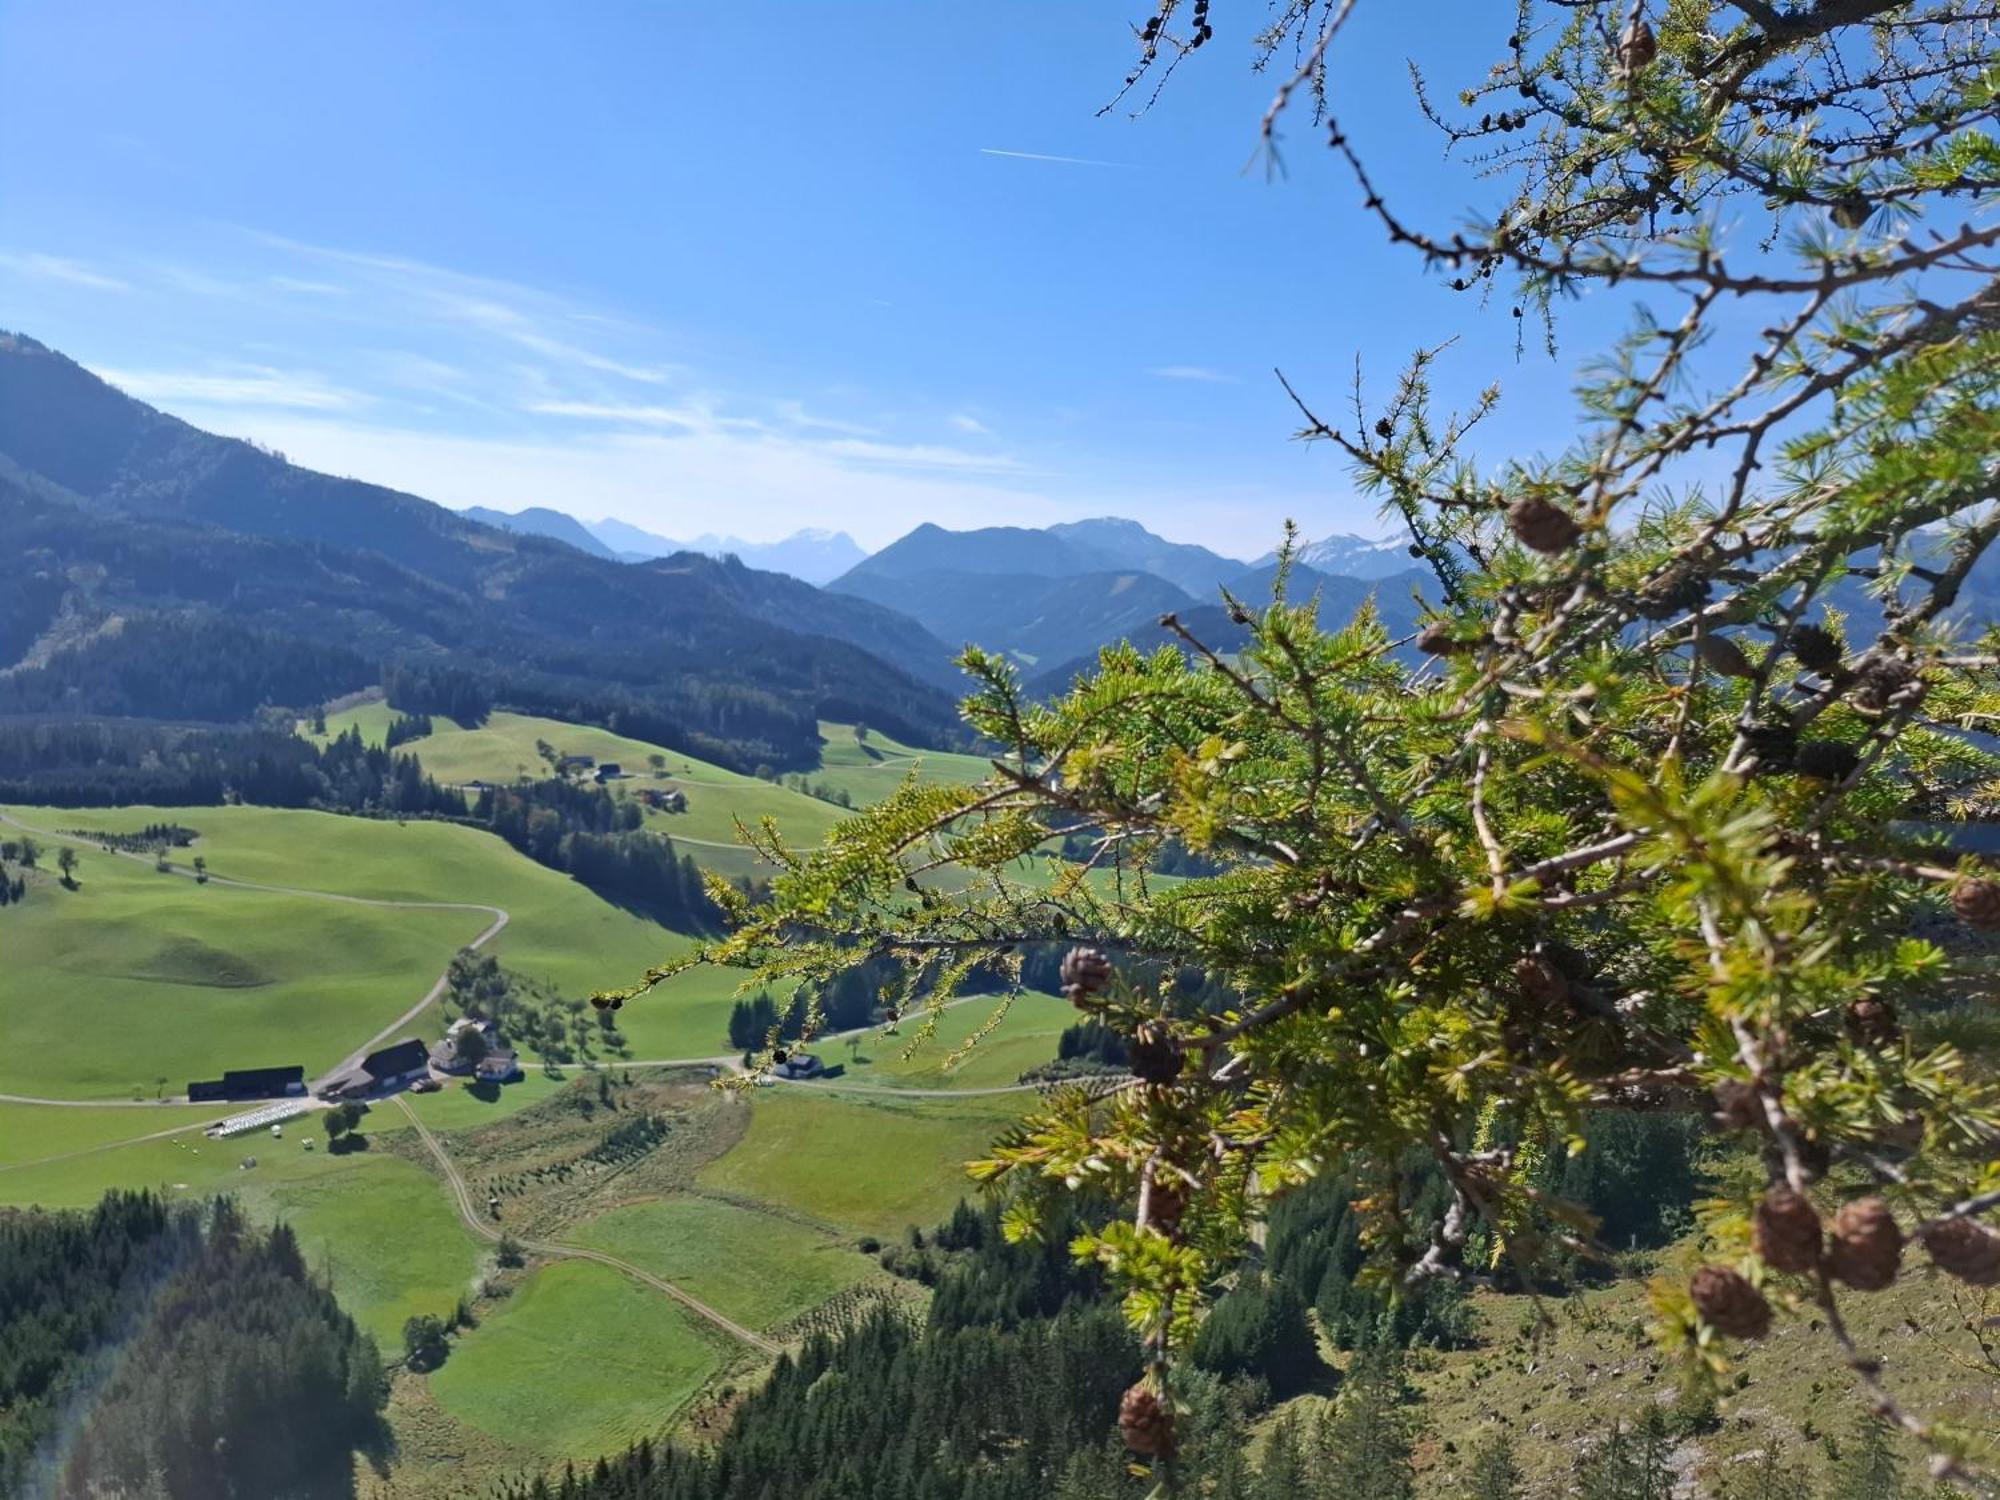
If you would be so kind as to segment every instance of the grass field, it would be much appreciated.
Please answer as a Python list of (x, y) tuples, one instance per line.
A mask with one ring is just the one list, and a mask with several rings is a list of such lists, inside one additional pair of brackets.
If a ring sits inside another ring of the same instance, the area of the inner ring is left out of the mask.
[[(128, 1137), (167, 1128), (181, 1118), (192, 1127), (213, 1116), (213, 1107), (172, 1110), (92, 1110), (0, 1105), (0, 1149), (16, 1161), (81, 1149), (87, 1153), (60, 1160), (0, 1168), (0, 1206), (88, 1208), (110, 1189), (153, 1189), (172, 1199), (193, 1200), (228, 1192), (259, 1220), (284, 1219), (295, 1227), (310, 1265), (329, 1269), (341, 1304), (393, 1352), (404, 1319), (415, 1311), (447, 1314), (468, 1286), (483, 1249), (461, 1227), (440, 1185), (423, 1170), (381, 1148), (330, 1154), (316, 1116), (286, 1126), (282, 1139), (263, 1134), (216, 1142), (192, 1128), (172, 1138), (91, 1150), (122, 1129)], [(393, 1112), (374, 1111), (364, 1120), (363, 1135), (377, 1134)]]
[(812, 781), (846, 791), (856, 806), (868, 805), (887, 795), (913, 770), (922, 780), (962, 784), (978, 783), (992, 773), (985, 757), (911, 747), (871, 729), (865, 741), (857, 742), (852, 725), (821, 720), (822, 767), (809, 775)]
[(1020, 1098), (1011, 1096), (962, 1100), (842, 1096), (809, 1092), (810, 1086), (777, 1085), (757, 1092), (747, 1135), (727, 1154), (704, 1169), (697, 1180), (703, 1189), (792, 1209), (840, 1230), (890, 1237), (912, 1224), (928, 1228), (946, 1216), (958, 1199), (974, 1191), (963, 1172), (964, 1163), (984, 1153), (1000, 1130), (1019, 1114)]
[[(738, 841), (735, 824), (773, 817), (789, 839), (802, 846), (816, 844), (847, 811), (819, 798), (659, 746), (593, 727), (497, 710), (480, 728), (468, 729), (433, 714), (434, 733), (407, 746), (438, 781), (460, 785), (476, 780), (502, 783), (549, 774), (537, 743), (547, 743), (559, 752), (618, 763), (630, 779), (609, 784), (615, 795), (631, 795), (643, 787), (683, 790), (689, 803), (684, 813), (647, 812), (647, 827), (680, 840), (703, 866), (730, 877), (769, 873)], [(823, 743), (823, 767), (806, 775), (815, 785), (845, 792), (857, 808), (887, 796), (912, 770), (923, 778), (967, 783), (981, 779), (990, 769), (981, 757), (917, 749), (874, 732), (857, 743), (852, 726), (825, 720), (819, 725)], [(394, 711), (375, 701), (327, 716), (328, 737), (355, 726), (370, 743), (381, 744)], [(651, 762), (656, 754), (663, 763), (656, 773)]]
[[(140, 808), (100, 810), (13, 808), (5, 810), (39, 827), (133, 830), (155, 821), (176, 821), (199, 831), (198, 843), (174, 856), (183, 863), (200, 852), (215, 876), (377, 899), (487, 903), (505, 909), (513, 921), (489, 947), (506, 964), (574, 996), (623, 983), (690, 945), (688, 939), (605, 902), (568, 877), (531, 862), (491, 834), (454, 824), (366, 819), (303, 811), (246, 807)], [(240, 939), (274, 972), (291, 975), (321, 963), (381, 972), (377, 1027), (413, 1003), (442, 971), (453, 950), (483, 929), (489, 919), (477, 912), (386, 911), (188, 882), (100, 852), (83, 853), (80, 894), (44, 890), (8, 917), (9, 933), (49, 928), (35, 961), (0, 969), (0, 1019), (12, 1028), (17, 1009), (39, 998), (35, 1020), (45, 1041), (76, 1020), (73, 1005), (48, 1000), (82, 994), (61, 969), (64, 957), (107, 952), (128, 971), (132, 952), (183, 931), (191, 941), (228, 955), (239, 931), (213, 928), (218, 912), (242, 913)], [(707, 1056), (723, 1050), (733, 976), (705, 970), (684, 976), (620, 1016), (636, 1057)], [(435, 934), (418, 953), (403, 952), (393, 971), (352, 935), (373, 922), (387, 931)], [(145, 1042), (110, 1050), (123, 1069), (93, 1091), (123, 1093), (142, 1082), (148, 1094), (159, 1071), (132, 1071)], [(336, 1061), (376, 1028), (333, 1018), (326, 1025), (335, 1046), (322, 1058), (293, 1056), (311, 1069)], [(79, 918), (111, 909), (114, 891), (128, 919), (122, 934)], [(0, 1091), (57, 1095), (57, 1089), (20, 1089), (7, 1061), (0, 1058)], [(69, 1040), (61, 1054), (106, 1054), (100, 1040), (86, 1049)], [(261, 989), (227, 990), (233, 1003), (263, 995)], [(168, 1073), (175, 1087), (212, 1072)], [(156, 996), (160, 986), (148, 980), (139, 992)]]
[(104, 1149), (159, 1132), (175, 1129), (194, 1131), (227, 1110), (215, 1105), (164, 1105), (143, 1109), (93, 1109), (0, 1102), (0, 1202), (9, 1201), (4, 1174), (25, 1164)]
[(954, 1065), (950, 1056), (991, 1019), (1002, 997), (975, 996), (939, 1014), (936, 1032), (908, 1057), (902, 1055), (917, 1042), (923, 1017), (906, 1019), (897, 1034), (874, 1033), (821, 1046), (820, 1054), (828, 1065), (844, 1067), (843, 1081), (916, 1088), (963, 1089), (1003, 1086), (1015, 1083), (1023, 1071), (1055, 1058), (1060, 1032), (1077, 1021), (1077, 1013), (1063, 1000), (1031, 990), (1015, 995), (999, 1023)]
[[(311, 1074), (329, 1067), (418, 999), (458, 947), (478, 934), (489, 919), (475, 912), (375, 908), (197, 883), (154, 871), (149, 865), (100, 853), (82, 857), (79, 890), (43, 885), (5, 922), (6, 960), (0, 967), (1, 1091), (64, 1098), (129, 1097), (182, 1092), (191, 1079), (216, 1077), (223, 1068), (301, 1063)], [(28, 820), (52, 827), (49, 813)]]
[(487, 1303), (480, 1326), (457, 1337), (448, 1362), (428, 1377), (431, 1393), (442, 1408), (456, 1418), (517, 1447), (530, 1449), (555, 1458), (591, 1459), (661, 1430), (722, 1363), (722, 1351), (673, 1301), (612, 1269), (584, 1261), (544, 1266), (502, 1304)]
[[(385, 743), (388, 728), (393, 719), (399, 716), (385, 701), (377, 699), (326, 716), (324, 734), (313, 734), (306, 722), (301, 722), (298, 732), (322, 746), (351, 728), (358, 729), (364, 742), (371, 746), (380, 746)], [(455, 726), (451, 720), (439, 715), (432, 715), (433, 725)]]
[(374, 1150), (338, 1157), (339, 1169), (279, 1181), (261, 1194), (266, 1211), (292, 1224), (310, 1265), (327, 1269), (343, 1308), (373, 1334), (386, 1353), (398, 1351), (404, 1320), (418, 1312), (447, 1317), (460, 1294), (469, 1294), (485, 1248), (465, 1232), (439, 1183), (422, 1169), (385, 1151)]
[(587, 1222), (568, 1237), (577, 1243), (605, 1250), (678, 1284), (728, 1316), (756, 1329), (770, 1328), (819, 1304), (874, 1270), (871, 1261), (857, 1251), (851, 1239), (834, 1237), (790, 1219), (717, 1200), (695, 1197), (673, 1197), (622, 1206)]

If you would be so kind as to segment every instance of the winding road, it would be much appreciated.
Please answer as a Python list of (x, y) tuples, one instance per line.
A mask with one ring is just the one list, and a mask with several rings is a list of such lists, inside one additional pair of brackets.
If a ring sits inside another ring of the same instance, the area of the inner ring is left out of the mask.
[[(588, 1260), (619, 1271), (663, 1293), (739, 1341), (773, 1357), (782, 1352), (782, 1346), (730, 1318), (675, 1285), (627, 1261), (593, 1249), (558, 1242), (522, 1239), (518, 1241), (525, 1250), (548, 1257)], [(475, 1235), (496, 1244), (504, 1233), (479, 1213), (471, 1191), (441, 1142), (400, 1094), (394, 1099), (438, 1164), (455, 1200), (461, 1219)]]
[[(595, 1249), (556, 1242), (522, 1240), (523, 1248), (545, 1257), (588, 1260), (616, 1270), (664, 1294), (746, 1346), (775, 1357), (783, 1346), (731, 1319), (674, 1284), (631, 1263)], [(355, 896), (205, 874), (209, 885), (371, 907), (476, 912), (490, 916), (490, 924), (464, 947), (477, 950), (495, 939), (509, 924), (510, 914), (503, 908), (485, 903), (405, 900)], [(400, 1094), (394, 1100), (438, 1164), (466, 1228), (487, 1242), (497, 1242), (503, 1234), (481, 1215), (469, 1189), (442, 1143)], [(794, 1086), (826, 1091), (904, 1098), (959, 1098), (1037, 1092), (1038, 1085), (1024, 1084), (964, 1089), (901, 1087), (835, 1080), (812, 1080)], [(406, 1028), (445, 992), (449, 977), (447, 969), (412, 1006), (364, 1042), (321, 1079), (350, 1068), (397, 1032)], [(220, 1116), (205, 1112), (201, 1118), (159, 1132), (0, 1167), (0, 1173), (51, 1163), (172, 1136), (204, 1126)], [(78, 1108), (154, 1109), (190, 1105), (184, 1098), (141, 1100), (92, 1100), (58, 1099), (0, 1093), (0, 1102)], [(132, 851), (110, 850), (88, 837), (41, 828), (0, 811), (0, 822), (42, 839), (153, 864), (152, 857)], [(604, 1066), (631, 1067), (710, 1066), (733, 1070), (741, 1066), (735, 1053), (699, 1058), (608, 1060)], [(815, 1039), (822, 1045), (875, 1029), (866, 1027)], [(169, 863), (167, 873), (195, 880), (194, 869)], [(954, 1005), (979, 997), (961, 997)]]
[[(484, 903), (409, 900), (365, 897), (256, 882), (207, 873), (205, 884), (346, 904), (380, 908), (479, 912), (491, 917), (490, 925), (463, 947), (478, 950), (499, 935), (512, 919), (505, 909)], [(448, 983), (448, 971), (441, 973), (423, 997), (361, 1045), (324, 1077), (351, 1067), (398, 1030), (406, 1028), (443, 993)], [(88, 837), (41, 828), (0, 811), (0, 823), (49, 840), (154, 865), (154, 860), (138, 852), (108, 849)], [(62, 1100), (0, 1093), (0, 1101), (73, 1107), (156, 1107), (187, 1102), (182, 1098), (146, 1100)], [(193, 869), (169, 863), (166, 873), (190, 879), (199, 878)]]

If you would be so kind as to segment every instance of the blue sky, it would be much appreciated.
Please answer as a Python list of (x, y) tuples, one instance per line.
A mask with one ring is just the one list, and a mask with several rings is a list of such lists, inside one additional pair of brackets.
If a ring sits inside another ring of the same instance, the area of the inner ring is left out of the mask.
[[(802, 526), (838, 526), (877, 546), (925, 519), (956, 526), (1121, 514), (1245, 557), (1266, 551), (1289, 515), (1309, 533), (1383, 529), (1332, 451), (1289, 442), (1296, 416), (1269, 372), (1278, 365), (1319, 405), (1344, 414), (1356, 357), (1380, 394), (1414, 345), (1465, 335), (1446, 372), (1452, 389), (1503, 382), (1495, 440), (1526, 448), (1562, 441), (1569, 372), (1539, 354), (1515, 361), (1510, 311), (1450, 293), (1368, 227), (1303, 114), (1291, 122), (1285, 175), (1244, 170), (1276, 78), (1248, 67), (1263, 6), (1217, 7), (1218, 35), (1143, 118), (1097, 114), (1129, 64), (1144, 4), (1038, 0), (989, 7), (928, 3), (259, 4), (0, 0), (0, 322), (60, 348), (139, 396), (208, 428), (266, 441), (311, 466), (398, 485), (450, 504), (549, 505), (683, 535), (714, 531), (767, 540)], [(1462, 0), (1467, 26), (1407, 27), (1402, 5), (1360, 6), (1335, 84), (1352, 132), (1443, 225), (1493, 190), (1439, 159), (1439, 143), (1413, 111), (1403, 59), (1414, 51), (1454, 89), (1484, 71), (1498, 9)]]

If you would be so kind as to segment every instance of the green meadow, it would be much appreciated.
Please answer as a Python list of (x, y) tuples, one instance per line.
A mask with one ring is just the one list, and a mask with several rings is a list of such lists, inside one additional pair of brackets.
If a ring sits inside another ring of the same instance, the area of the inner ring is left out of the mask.
[[(878, 1031), (826, 1043), (816, 1048), (827, 1064), (845, 1069), (840, 1082), (925, 1089), (968, 1089), (1014, 1085), (1024, 1071), (1054, 1058), (1062, 1031), (1077, 1021), (1077, 1014), (1063, 999), (1026, 990), (1004, 1000), (998, 996), (975, 996), (937, 1013), (935, 1030), (925, 1037), (926, 1018), (922, 1013), (905, 1019), (895, 1033)], [(967, 1046), (976, 1033), (981, 1033), (975, 1045)]]
[(760, 1330), (771, 1327), (812, 1308), (872, 1272), (872, 1262), (857, 1251), (853, 1242), (773, 1212), (764, 1212), (732, 1202), (693, 1196), (678, 1196), (625, 1205), (590, 1220), (572, 1234), (574, 1242), (607, 1251), (676, 1284), (733, 1319)]
[[(48, 993), (67, 994), (64, 962), (112, 966), (130, 975), (140, 959), (152, 965), (133, 980), (140, 1010), (164, 1023), (157, 970), (170, 961), (248, 977), (297, 978), (315, 1003), (278, 1015), (320, 1023), (327, 1045), (300, 1060), (311, 1070), (331, 1065), (420, 997), (460, 947), (492, 920), (483, 912), (379, 908), (194, 882), (156, 872), (148, 864), (85, 849), (76, 895), (48, 887), (8, 916), (9, 932), (42, 933), (33, 961), (0, 971), (0, 1016), (13, 1034), (52, 1037), (76, 1017), (72, 1006), (46, 1003)], [(493, 834), (450, 823), (367, 819), (307, 811), (235, 807), (5, 810), (36, 827), (127, 831), (174, 820), (200, 832), (196, 844), (173, 855), (183, 867), (198, 852), (214, 876), (377, 900), (487, 904), (509, 912), (510, 924), (488, 947), (505, 964), (574, 996), (625, 983), (690, 946), (689, 939), (602, 900), (570, 878), (523, 858)], [(723, 1051), (734, 976), (709, 970), (684, 976), (620, 1015), (635, 1058), (704, 1056)], [(149, 1095), (160, 1070), (143, 1071), (152, 1027), (141, 1027), (126, 1046), (98, 1035), (89, 1049), (64, 1043), (61, 1063), (108, 1074), (93, 1092), (127, 1093), (141, 1083)], [(335, 984), (349, 970), (361, 970), (376, 1000), (356, 1007), (352, 990)], [(214, 992), (253, 1015), (262, 989), (240, 986)], [(28, 1089), (0, 1059), (0, 1091), (72, 1095), (80, 1090)], [(170, 1087), (213, 1074), (168, 1072)], [(225, 1012), (232, 1041), (239, 1035), (233, 1008)], [(271, 1041), (284, 1040), (290, 1025), (279, 1024)]]
[[(445, 1315), (469, 1287), (484, 1248), (464, 1231), (439, 1183), (427, 1172), (378, 1145), (339, 1154), (331, 1153), (316, 1115), (286, 1124), (281, 1138), (264, 1133), (217, 1141), (205, 1137), (198, 1126), (215, 1115), (214, 1106), (165, 1111), (0, 1105), (0, 1140), (11, 1163), (0, 1167), (0, 1205), (82, 1209), (112, 1189), (152, 1189), (170, 1198), (199, 1199), (230, 1193), (258, 1218), (286, 1220), (297, 1232), (309, 1264), (328, 1270), (343, 1304), (389, 1351), (398, 1344), (403, 1320), (417, 1311)], [(189, 1128), (169, 1139), (109, 1145), (103, 1138), (123, 1129), (130, 1137), (171, 1127), (177, 1117)], [(377, 1110), (363, 1120), (363, 1138), (377, 1135), (394, 1112)]]
[(992, 774), (991, 764), (981, 756), (911, 747), (871, 729), (864, 740), (857, 740), (854, 725), (821, 720), (822, 768), (809, 774), (811, 781), (846, 791), (857, 808), (883, 799), (912, 771), (923, 781), (974, 785)]
[[(312, 1074), (330, 1067), (419, 999), (459, 946), (476, 936), (488, 919), (473, 912), (376, 908), (195, 882), (101, 853), (84, 855), (75, 892), (47, 883), (6, 917), (6, 963), (0, 967), (0, 1022), (8, 1041), (0, 1057), (0, 1091), (61, 1098), (145, 1097), (183, 1091), (190, 1080), (215, 1077), (225, 1068), (299, 1063)], [(27, 820), (46, 826), (61, 814), (33, 813)]]
[(456, 1337), (447, 1363), (428, 1376), (431, 1395), (451, 1416), (511, 1445), (557, 1459), (615, 1453), (638, 1437), (658, 1434), (722, 1364), (726, 1351), (675, 1301), (609, 1267), (580, 1260), (546, 1264), (499, 1304), (485, 1303), (479, 1326)]
[(974, 1191), (964, 1172), (965, 1163), (984, 1154), (1000, 1130), (1020, 1114), (1020, 1096), (950, 1099), (844, 1095), (803, 1085), (778, 1084), (757, 1091), (748, 1133), (729, 1153), (702, 1169), (697, 1186), (722, 1195), (782, 1206), (838, 1230), (889, 1238), (912, 1224), (927, 1227), (941, 1220), (958, 1200)]

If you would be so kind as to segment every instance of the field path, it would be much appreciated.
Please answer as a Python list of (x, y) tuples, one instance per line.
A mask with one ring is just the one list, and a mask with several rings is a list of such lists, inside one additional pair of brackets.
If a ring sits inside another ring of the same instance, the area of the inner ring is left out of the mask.
[[(490, 925), (463, 947), (477, 950), (498, 936), (511, 920), (506, 909), (483, 903), (373, 898), (262, 883), (208, 874), (206, 884), (368, 907), (477, 912), (491, 917)], [(322, 1078), (352, 1067), (394, 1033), (408, 1026), (445, 991), (449, 973), (440, 974), (422, 998), (353, 1051)], [(58, 843), (105, 852), (144, 863), (155, 863), (147, 856), (133, 851), (109, 850), (89, 838), (37, 827), (0, 811), (0, 822)], [(110, 1101), (46, 1099), (0, 1093), (0, 1101), (85, 1107), (145, 1107), (182, 1100)], [(167, 873), (194, 880), (197, 874), (190, 868), (170, 863)]]
[[(520, 1240), (523, 1249), (550, 1257), (588, 1260), (613, 1268), (663, 1293), (739, 1341), (773, 1357), (783, 1352), (782, 1346), (731, 1319), (679, 1287), (627, 1261), (593, 1249), (555, 1242)], [(480, 1238), (497, 1243), (504, 1233), (480, 1215), (469, 1188), (441, 1142), (401, 1095), (394, 1099), (437, 1162), (444, 1175), (464, 1224)]]

